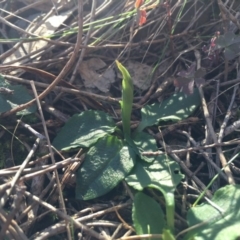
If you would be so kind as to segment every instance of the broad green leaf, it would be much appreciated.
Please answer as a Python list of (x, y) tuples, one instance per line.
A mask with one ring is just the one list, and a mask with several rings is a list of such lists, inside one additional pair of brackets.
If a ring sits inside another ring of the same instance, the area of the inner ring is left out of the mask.
[(189, 210), (187, 216), (188, 222), (190, 227), (194, 227), (197, 223), (199, 226), (189, 231), (185, 239), (204, 240), (211, 240), (215, 239), (220, 240), (235, 240), (239, 238), (240, 220), (240, 211), (239, 213), (240, 205), (240, 185), (228, 185), (216, 191), (211, 201), (213, 202), (216, 207), (213, 206), (208, 203), (204, 203)]
[[(33, 97), (29, 94), (27, 89), (24, 86), (20, 85), (12, 85), (6, 81), (4, 79), (0, 74), (0, 87), (8, 88), (9, 90), (13, 90), (12, 94), (2, 93), (0, 93), (0, 113), (2, 113), (10, 110), (17, 107), (22, 104), (26, 103), (33, 99)], [(25, 115), (30, 114), (36, 111), (36, 105), (32, 105), (32, 106), (28, 108), (21, 111), (17, 112), (17, 115)]]
[(72, 148), (83, 147), (89, 147), (93, 144), (97, 142), (98, 139), (103, 137), (108, 134), (113, 133), (115, 129), (115, 125), (111, 117), (107, 114), (103, 112), (99, 111), (95, 111), (89, 110), (90, 111), (85, 111), (79, 114), (76, 114), (72, 117), (69, 120), (60, 131), (57, 135), (53, 142), (53, 146), (59, 149), (67, 151)]
[(154, 156), (143, 156), (142, 157), (141, 152), (152, 150), (150, 151), (157, 151), (156, 141), (153, 136), (144, 132), (137, 132), (133, 138), (133, 141), (138, 150), (138, 154), (141, 159), (147, 162), (153, 162), (156, 157)]
[(216, 44), (216, 49), (219, 49), (224, 48), (224, 54), (227, 59), (230, 60), (234, 59), (240, 52), (240, 36), (238, 35), (236, 35), (232, 32), (226, 32), (225, 34), (218, 37), (215, 42)]
[(142, 161), (138, 161), (131, 173), (126, 179), (127, 183), (135, 189), (141, 191), (146, 187), (152, 187), (158, 189), (163, 192), (174, 192), (175, 188), (180, 182), (183, 178), (183, 176), (180, 172), (179, 165), (169, 157), (163, 155), (159, 155), (161, 156), (157, 156), (154, 162), (150, 164)]
[[(138, 192), (134, 197), (134, 199), (132, 211), (132, 218), (136, 232), (138, 235), (145, 234), (162, 234), (163, 230), (166, 225), (163, 212), (160, 205), (153, 199), (145, 194), (141, 192)], [(155, 239), (157, 238), (153, 238), (151, 239)]]
[(112, 189), (129, 174), (134, 165), (135, 159), (135, 153), (130, 147), (123, 144), (123, 142), (114, 136), (106, 136), (98, 141), (94, 146), (90, 148), (85, 158), (83, 163), (77, 173), (76, 192), (76, 198), (84, 200), (92, 199), (104, 195)]
[(239, 45), (240, 41), (240, 36), (235, 34), (232, 32), (227, 32), (222, 35), (218, 36), (215, 42), (216, 46), (216, 49), (226, 48), (232, 45), (232, 44), (236, 44), (238, 43)]
[(235, 41), (236, 35), (234, 33), (230, 32), (227, 32), (223, 35), (218, 36), (216, 40), (215, 39), (216, 49), (226, 48), (232, 44), (236, 42)]
[(131, 133), (130, 124), (132, 110), (133, 98), (133, 83), (130, 75), (126, 68), (118, 61), (116, 61), (117, 66), (118, 68), (121, 72), (123, 76), (122, 85), (122, 101), (120, 102), (121, 106), (122, 117), (123, 129), (124, 134), (125, 138), (130, 138), (130, 131)]
[(161, 155), (163, 156), (158, 156), (154, 162), (150, 164), (146, 163), (147, 162), (138, 161), (136, 165), (130, 175), (126, 179), (127, 183), (131, 186), (137, 190), (142, 191), (145, 187), (149, 187), (157, 189), (163, 193), (166, 203), (167, 223), (169, 229), (173, 232), (174, 230), (174, 197), (173, 193), (176, 187), (179, 183), (182, 180), (183, 176), (180, 172), (178, 164), (172, 160), (168, 157)]
[(224, 53), (225, 56), (227, 58), (225, 59), (232, 60), (240, 53), (240, 43), (237, 43), (233, 44), (227, 48), (225, 48)]
[(196, 88), (192, 95), (187, 96), (186, 97), (184, 93), (178, 93), (173, 95), (173, 96), (166, 100), (161, 103), (153, 103), (155, 104), (145, 106), (141, 111), (142, 119), (137, 129), (138, 132), (142, 131), (145, 128), (153, 125), (158, 124), (159, 121), (168, 121), (166, 120), (178, 121), (182, 120), (186, 118), (194, 112), (196, 108), (200, 105), (200, 98), (199, 93), (197, 89)]

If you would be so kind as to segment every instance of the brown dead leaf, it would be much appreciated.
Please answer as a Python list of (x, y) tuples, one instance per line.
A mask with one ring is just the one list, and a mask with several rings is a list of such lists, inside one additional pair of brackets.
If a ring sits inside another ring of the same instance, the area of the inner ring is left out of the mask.
[(151, 83), (151, 81), (150, 77), (153, 70), (152, 67), (142, 63), (133, 61), (127, 61), (124, 65), (129, 72), (132, 78), (134, 86), (142, 90), (146, 90), (150, 87)]
[[(31, 23), (26, 30), (31, 33), (36, 35), (40, 37), (47, 37), (51, 36), (72, 13), (70, 10), (57, 15), (54, 15), (50, 16), (46, 19), (44, 23), (41, 22), (40, 19), (44, 18), (44, 15), (39, 13), (39, 14), (30, 15), (29, 20)], [(20, 47), (18, 43), (13, 47), (17, 50), (14, 52), (4, 60), (4, 63), (10, 63), (13, 61), (15, 61), (14, 65), (20, 65), (25, 63), (28, 59), (21, 60), (16, 62), (15, 60), (16, 60), (23, 57), (27, 54), (31, 53), (45, 47), (48, 43), (47, 41), (42, 40), (38, 40), (36, 41), (23, 43)], [(35, 54), (30, 57), (35, 58)], [(38, 59), (42, 56), (40, 56), (35, 59)], [(38, 18), (38, 21), (34, 21), (37, 20)]]
[(104, 92), (108, 92), (111, 84), (115, 81), (116, 77), (115, 78), (115, 73), (112, 67), (107, 67), (107, 64), (102, 60), (98, 58), (92, 58), (90, 59), (82, 62), (82, 63), (79, 68), (79, 72), (81, 76), (84, 81), (84, 84), (86, 88), (97, 88), (101, 91)]

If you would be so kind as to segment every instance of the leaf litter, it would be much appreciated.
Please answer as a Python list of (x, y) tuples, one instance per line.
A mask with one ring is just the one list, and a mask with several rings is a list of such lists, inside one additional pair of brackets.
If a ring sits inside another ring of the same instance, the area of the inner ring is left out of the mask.
[(116, 80), (116, 75), (114, 70), (113, 67), (107, 65), (104, 61), (99, 58), (92, 58), (82, 62), (78, 69), (84, 84), (84, 85), (87, 89), (96, 88), (101, 91), (105, 93), (109, 91), (111, 84), (115, 82)]
[[(58, 85), (41, 100), (50, 139), (54, 139), (65, 121), (60, 120), (89, 109), (106, 111), (115, 121), (117, 126), (121, 128), (120, 108), (118, 101), (121, 94), (121, 88), (116, 78), (114, 63), (116, 59), (123, 63), (132, 76), (135, 90), (138, 89), (134, 101), (131, 126), (134, 131), (140, 121), (140, 108), (144, 110), (151, 104), (156, 105), (168, 100), (177, 91), (174, 87), (180, 88), (189, 97), (198, 87), (203, 86), (206, 101), (210, 105), (210, 98), (215, 100), (216, 109), (209, 109), (216, 136), (223, 133), (228, 137), (219, 142), (229, 159), (238, 152), (238, 141), (233, 148), (227, 147), (239, 136), (236, 130), (240, 125), (238, 118), (238, 110), (230, 106), (239, 105), (238, 90), (232, 92), (232, 87), (238, 83), (239, 75), (236, 66), (239, 53), (239, 38), (238, 27), (240, 7), (238, 1), (232, 1), (223, 8), (218, 0), (219, 8), (227, 13), (226, 25), (229, 25), (229, 31), (224, 32), (220, 23), (223, 18), (214, 12), (219, 10), (211, 1), (188, 1), (186, 5), (179, 5), (173, 1), (106, 1), (96, 0), (95, 11), (91, 1), (83, 1), (83, 28), (81, 48), (77, 49), (80, 60), (75, 62), (62, 80), (71, 83), (66, 86)], [(10, 144), (6, 142), (7, 136), (17, 125), (16, 118), (10, 111), (24, 103), (20, 101), (13, 104), (10, 100), (20, 92), (25, 103), (34, 97), (29, 81), (33, 79), (39, 95), (53, 82), (54, 77), (49, 77), (48, 72), (56, 78), (63, 69), (73, 53), (78, 31), (81, 27), (77, 22), (77, 1), (57, 0), (47, 1), (19, 0), (0, 3), (2, 23), (0, 54), (2, 81), (9, 81), (7, 88), (12, 94), (0, 93), (2, 101), (0, 108), (4, 106), (5, 110), (1, 111), (2, 141), (5, 145), (0, 144), (1, 159), (0, 172), (1, 187), (10, 185), (10, 181), (26, 157), (15, 156)], [(183, 119), (181, 123), (174, 123), (170, 120), (146, 127), (144, 133), (150, 132), (157, 141), (157, 147), (171, 154), (172, 159), (180, 164), (181, 170), (195, 183), (189, 182), (185, 193), (179, 186), (178, 193), (185, 202), (177, 201), (183, 208), (181, 218), (186, 218), (184, 206), (192, 205), (191, 193), (197, 195), (209, 182), (210, 168), (200, 168), (203, 164), (212, 165), (215, 175), (222, 166), (215, 163), (215, 146), (207, 146), (207, 139), (212, 137), (200, 107), (192, 115), (198, 120), (187, 124), (188, 119)], [(71, 169), (76, 159), (83, 159), (85, 148), (78, 156), (76, 151), (56, 155), (56, 163), (45, 162), (42, 169), (53, 166), (63, 175), (60, 180), (62, 190), (65, 194), (67, 213), (75, 219), (80, 215), (80, 221), (91, 225), (93, 231), (88, 232), (89, 236), (99, 233), (99, 229), (94, 225), (95, 221), (114, 239), (121, 237), (128, 231), (122, 227), (112, 229), (104, 225), (99, 217), (111, 221), (114, 214), (114, 221), (131, 229), (129, 196), (121, 184), (111, 193), (92, 202), (76, 202), (73, 194), (77, 179), (72, 178), (71, 184), (65, 182), (77, 169)], [(43, 176), (46, 187), (39, 196), (44, 202), (62, 208), (56, 196), (51, 196), (54, 179), (53, 169), (43, 174), (39, 169), (38, 164), (41, 160), (36, 154), (23, 172), (12, 193), (20, 201), (16, 216), (17, 229), (20, 226), (25, 237), (36, 240), (39, 236), (67, 238), (66, 223), (54, 214), (44, 217), (48, 210), (41, 208), (30, 217), (22, 211), (30, 204), (16, 187), (30, 186), (31, 178), (35, 183), (38, 175)], [(33, 145), (32, 136), (20, 124), (13, 136), (16, 141), (22, 142), (22, 148)], [(25, 115), (22, 121), (30, 125), (35, 131), (43, 132), (42, 123), (38, 115)], [(20, 71), (12, 70), (9, 65), (27, 66), (32, 70)], [(173, 140), (180, 140), (190, 147), (177, 149)], [(236, 159), (232, 168), (233, 174), (239, 174), (239, 160)], [(10, 155), (17, 164), (9, 167), (5, 161)], [(157, 100), (154, 96), (157, 86), (163, 86)], [(146, 154), (163, 154), (152, 149), (144, 150)], [(14, 211), (9, 199), (5, 213)], [(162, 72), (158, 69), (168, 57), (169, 61)], [(165, 79), (174, 78), (173, 83), (162, 85)], [(18, 85), (24, 85), (29, 89), (22, 92)], [(187, 227), (183, 223), (178, 226), (179, 231)], [(185, 36), (194, 48), (190, 48), (186, 43)], [(225, 181), (219, 181), (218, 190), (222, 187)], [(164, 129), (164, 139), (155, 137), (160, 135)], [(213, 195), (215, 190), (209, 189), (208, 196)], [(8, 226), (2, 225), (1, 235)], [(76, 239), (78, 233), (76, 228), (73, 234)], [(197, 50), (200, 54), (200, 59), (195, 56)], [(85, 86), (82, 90), (79, 78)], [(72, 170), (63, 172), (62, 167)], [(116, 130), (115, 134), (120, 137), (121, 133)], [(140, 105), (142, 98), (146, 106)], [(206, 148), (210, 148), (212, 153), (207, 152)], [(22, 19), (26, 24), (18, 23)], [(112, 209), (112, 203), (118, 207)], [(90, 206), (92, 212), (87, 212)], [(6, 110), (8, 118), (4, 116)], [(154, 116), (154, 112), (148, 111)], [(28, 192), (34, 192), (32, 188)], [(72, 215), (77, 212), (78, 216)]]

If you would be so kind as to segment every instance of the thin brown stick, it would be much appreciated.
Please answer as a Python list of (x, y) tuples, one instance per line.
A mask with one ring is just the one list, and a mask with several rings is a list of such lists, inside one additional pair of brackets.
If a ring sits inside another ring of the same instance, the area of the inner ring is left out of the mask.
[[(75, 66), (71, 77), (69, 81), (69, 83), (73, 83), (76, 77), (79, 67), (82, 62), (86, 51), (86, 47), (90, 38), (93, 28), (93, 24), (91, 24), (86, 36), (83, 46), (85, 46), (83, 47), (76, 65)], [(95, 17), (95, 13), (97, 2), (97, 0), (93, 0), (92, 3), (91, 14), (90, 19), (90, 23), (92, 23), (93, 22)], [(62, 92), (58, 94), (53, 101), (53, 103), (57, 101), (62, 95)]]
[(16, 214), (19, 210), (19, 207), (21, 203), (23, 196), (25, 189), (26, 191), (25, 187), (17, 187), (16, 190), (16, 197), (15, 202), (16, 203), (12, 204), (12, 208), (13, 208), (11, 212), (10, 213), (6, 215), (6, 220), (2, 226), (1, 225), (0, 239), (4, 239), (5, 235), (5, 234)]
[[(98, 100), (119, 104), (120, 98), (113, 98), (109, 96), (104, 96), (88, 92), (79, 90), (77, 89), (73, 89), (59, 86), (55, 86), (50, 90), (52, 91), (56, 90), (77, 95), (88, 96), (86, 97), (94, 98)], [(32, 80), (28, 80), (21, 78), (8, 75), (3, 75), (7, 80), (14, 81), (26, 84), (30, 84), (30, 81)], [(48, 84), (35, 81), (34, 80), (35, 85), (41, 87), (48, 88), (49, 86)], [(134, 105), (140, 107), (140, 105), (136, 104)]]
[[(49, 85), (47, 89), (42, 92), (39, 96), (39, 100), (43, 99), (45, 96), (49, 94), (52, 90), (60, 81), (70, 70), (77, 57), (82, 40), (83, 24), (83, 2), (80, 0), (78, 0), (78, 20), (79, 28), (77, 37), (77, 41), (72, 55), (71, 56), (69, 60), (62, 70), (53, 82)], [(15, 108), (11, 109), (11, 110), (0, 115), (1, 117), (5, 117), (22, 110), (30, 106), (35, 103), (35, 99), (32, 100)]]
[[(172, 153), (177, 154), (188, 152), (204, 150), (204, 149), (216, 147), (235, 145), (240, 144), (240, 140), (232, 140), (232, 141), (220, 143), (214, 143), (209, 145), (186, 148), (177, 150), (171, 150), (171, 151), (167, 149), (166, 150), (168, 154)], [(145, 156), (154, 156), (167, 154), (165, 152), (159, 151), (154, 152), (148, 151), (150, 152), (142, 152), (141, 154)]]
[[(39, 112), (41, 117), (42, 122), (45, 135), (47, 140), (49, 152), (50, 152), (52, 163), (55, 164), (56, 162), (54, 156), (53, 149), (51, 148), (51, 144), (46, 125), (40, 102), (38, 97), (36, 87), (35, 89), (34, 81), (31, 81), (31, 84), (34, 95), (37, 103)], [(58, 172), (57, 170), (54, 170), (54, 173), (56, 177), (56, 180), (59, 197), (60, 206), (64, 213), (67, 214), (67, 213), (63, 197), (62, 188), (61, 190), (61, 185), (59, 177)], [(68, 238), (71, 239), (71, 233), (70, 229), (69, 224), (70, 223), (66, 222), (66, 226)]]
[[(43, 170), (38, 171), (34, 173), (27, 174), (23, 176), (19, 179), (20, 182), (28, 180), (34, 177), (35, 176), (43, 174), (47, 172), (52, 171), (55, 169), (60, 167), (61, 168), (66, 166), (71, 163), (76, 161), (75, 159), (71, 159), (68, 161), (63, 161), (60, 165), (57, 163), (53, 165), (51, 165), (47, 168)], [(11, 183), (10, 181), (1, 185), (0, 186), (0, 197), (1, 195), (1, 194), (5, 193), (6, 190), (10, 187), (11, 187)]]
[[(14, 219), (13, 220), (12, 218), (11, 223), (8, 227), (7, 234), (10, 233), (14, 237), (13, 239), (25, 240), (29, 240), (28, 239), (25, 235), (22, 230), (18, 225)], [(2, 222), (6, 222), (7, 220), (6, 216), (6, 212), (4, 212), (3, 208), (0, 208), (0, 219)]]
[(44, 3), (44, 2), (48, 2), (50, 0), (40, 0), (42, 1), (37, 1), (27, 5), (28, 6), (22, 7), (22, 8), (18, 10), (13, 13), (9, 12), (4, 9), (1, 9), (1, 11), (6, 12), (10, 13), (9, 14), (9, 15), (4, 18), (7, 20), (8, 20), (13, 17), (18, 17), (19, 14), (22, 13), (27, 10), (31, 8), (35, 7)]
[(223, 122), (220, 128), (218, 139), (219, 144), (221, 141), (222, 143), (222, 139), (224, 135), (224, 132), (226, 128), (228, 122), (232, 113), (232, 109), (235, 99), (237, 91), (239, 87), (239, 85), (235, 85), (234, 88), (232, 95), (231, 101), (228, 107), (228, 109)]
[[(60, 161), (56, 162), (55, 164), (45, 165), (41, 165), (40, 167), (36, 167), (26, 168), (21, 172), (24, 174), (33, 174), (32, 177), (34, 177), (34, 173), (36, 173), (36, 175), (42, 174), (46, 174), (48, 172), (53, 171), (56, 169), (64, 168), (65, 167), (69, 165), (79, 161), (79, 158), (70, 158)], [(3, 176), (10, 176), (16, 174), (20, 166), (16, 166), (16, 167), (8, 169), (1, 169), (0, 171), (0, 175)], [(51, 155), (47, 156), (50, 157), (50, 156)]]
[[(202, 181), (193, 174), (185, 164), (176, 154), (172, 153), (170, 155), (180, 166), (188, 177), (194, 181), (201, 189), (202, 190), (206, 189), (206, 187), (202, 182)], [(165, 149), (170, 149), (170, 146), (169, 146), (162, 142), (164, 141), (159, 140), (158, 142), (163, 146), (164, 146)], [(212, 195), (209, 190), (208, 192), (207, 190), (206, 195), (211, 198), (212, 196)]]
[(27, 31), (15, 25), (8, 21), (4, 18), (0, 16), (0, 22), (2, 22), (2, 23), (7, 25), (16, 30), (23, 33), (27, 34), (27, 36), (29, 35), (34, 37), (38, 37), (38, 36)]
[[(26, 166), (27, 164), (30, 160), (36, 150), (38, 145), (40, 141), (40, 138), (37, 138), (33, 146), (33, 147), (26, 158), (23, 162), (15, 175), (10, 183), (10, 187), (9, 191), (6, 192), (6, 196), (10, 196), (11, 192), (12, 194), (13, 189), (15, 186), (15, 185), (19, 179), (22, 172)], [(5, 205), (5, 201), (2, 200), (0, 203), (0, 208), (4, 206)]]
[[(203, 111), (206, 122), (207, 127), (209, 131), (213, 141), (215, 144), (219, 142), (218, 141), (216, 134), (215, 134), (211, 119), (208, 109), (206, 101), (204, 95), (203, 90), (203, 86), (201, 86), (197, 89), (199, 89), (199, 92), (202, 104)], [(227, 161), (222, 151), (221, 147), (216, 146), (216, 150), (221, 163), (224, 168), (226, 174), (228, 178), (228, 182), (231, 184), (235, 184), (235, 180), (234, 179), (230, 168), (228, 164), (227, 166)], [(197, 68), (198, 70), (201, 66), (201, 59), (199, 51), (195, 50), (194, 53), (197, 60)]]
[(234, 23), (235, 23), (239, 30), (240, 30), (240, 24), (237, 18), (232, 15), (230, 11), (228, 11), (228, 10), (224, 5), (221, 0), (218, 0), (218, 4), (221, 11), (225, 14), (226, 14), (227, 17)]
[[(218, 143), (218, 140), (214, 131), (207, 107), (206, 101), (205, 100), (203, 90), (201, 85), (199, 88), (200, 98), (201, 96), (202, 105), (206, 122), (212, 138), (214, 143)], [(225, 172), (228, 178), (228, 182), (231, 184), (235, 184), (235, 180), (234, 179), (230, 168), (228, 164), (227, 166), (227, 161), (222, 151), (221, 147), (216, 147), (217, 154), (219, 155), (219, 158), (223, 167), (224, 167)]]
[[(106, 215), (106, 214), (111, 212), (115, 212), (116, 208), (117, 210), (132, 206), (131, 205), (131, 203), (123, 203), (125, 204), (121, 204), (105, 209), (98, 209), (96, 213), (95, 211), (94, 207), (93, 207), (81, 211), (72, 217), (76, 219), (76, 221), (81, 222), (85, 222), (89, 221), (91, 222), (95, 219), (102, 216)], [(32, 239), (38, 239), (36, 238), (40, 235), (46, 239), (56, 234), (58, 233), (56, 232), (61, 232), (65, 228), (65, 224), (64, 221), (62, 221), (58, 223), (51, 226), (50, 226), (42, 231), (37, 233), (32, 236)], [(84, 216), (79, 217), (80, 214), (82, 214), (84, 213), (88, 215)]]
[(26, 191), (25, 194), (27, 196), (33, 200), (38, 202), (39, 204), (55, 213), (60, 217), (65, 220), (72, 223), (78, 228), (79, 228), (88, 234), (88, 235), (93, 237), (97, 239), (104, 240), (106, 239), (102, 237), (102, 236), (93, 230), (92, 230), (74, 219), (71, 217), (67, 215), (61, 211), (57, 209), (51, 205), (43, 201), (39, 198), (36, 196), (34, 196), (30, 193)]
[[(45, 188), (41, 193), (39, 197), (40, 199), (44, 199), (43, 198), (47, 193), (52, 188), (55, 183), (55, 176), (53, 176), (48, 184)], [(36, 205), (38, 205), (38, 203), (36, 202), (34, 202), (28, 206), (16, 219), (17, 222), (21, 222), (22, 220), (31, 209)], [(36, 220), (35, 218), (34, 221), (33, 220), (32, 225)], [(23, 226), (21, 226), (23, 230), (25, 230)], [(27, 224), (29, 228), (29, 224), (27, 222)]]
[[(199, 150), (200, 152), (206, 160), (207, 162), (208, 163), (215, 169), (217, 173), (219, 173), (221, 177), (227, 181), (226, 175), (224, 175), (224, 174), (221, 170), (213, 161), (209, 156), (209, 154), (205, 152), (201, 149)], [(184, 134), (196, 148), (197, 144), (193, 138), (185, 131), (177, 131), (180, 132), (182, 134)]]

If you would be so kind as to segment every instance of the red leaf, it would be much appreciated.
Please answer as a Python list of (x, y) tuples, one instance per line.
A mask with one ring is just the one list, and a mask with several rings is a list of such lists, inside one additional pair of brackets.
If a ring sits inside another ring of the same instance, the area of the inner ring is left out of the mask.
[(144, 10), (140, 10), (140, 15), (138, 24), (140, 25), (138, 26), (141, 26), (146, 23), (147, 19), (146, 18), (146, 11)]
[(144, 0), (136, 0), (135, 5), (136, 10), (137, 9), (141, 7), (140, 6), (144, 3)]

